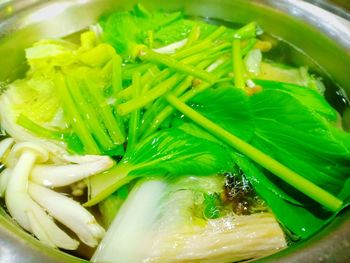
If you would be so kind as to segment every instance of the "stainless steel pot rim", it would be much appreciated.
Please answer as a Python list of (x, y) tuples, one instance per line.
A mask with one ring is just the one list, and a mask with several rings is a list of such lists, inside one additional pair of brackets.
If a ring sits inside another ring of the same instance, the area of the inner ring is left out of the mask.
[[(261, 262), (343, 262), (350, 261), (350, 253), (344, 253), (336, 259), (332, 258), (334, 254), (343, 251), (350, 251), (350, 242), (349, 238), (350, 234), (350, 211), (347, 210), (327, 227), (326, 231), (323, 231), (310, 239), (300, 243), (291, 248), (261, 260)], [(317, 0), (308, 0), (304, 1), (298, 0), (251, 0), (250, 2), (259, 5), (268, 5), (290, 15), (295, 16), (299, 19), (313, 25), (317, 29), (326, 34), (336, 42), (341, 43), (344, 49), (350, 51), (350, 14), (345, 10), (335, 6), (327, 1)], [(25, 12), (34, 8), (56, 2), (61, 4), (74, 5), (77, 3), (83, 4), (89, 2), (98, 2), (98, 0), (81, 0), (71, 1), (65, 0), (59, 1), (47, 0), (25, 0), (13, 1), (9, 0), (0, 4), (0, 32), (3, 28), (9, 26), (4, 21), (14, 19), (19, 12)], [(318, 21), (309, 14), (315, 14), (320, 20)], [(218, 5), (226, 0), (217, 0)], [(331, 19), (325, 20), (324, 13)], [(294, 4), (299, 8), (289, 8)], [(307, 9), (311, 3), (313, 8)], [(319, 21), (327, 21), (326, 25)], [(11, 4), (13, 10), (8, 9)], [(334, 27), (339, 30), (333, 32)], [(315, 7), (316, 3), (320, 7)], [(2, 232), (0, 224), (0, 234)], [(0, 262), (2, 257), (0, 252)], [(328, 242), (331, 238), (332, 243)], [(16, 261), (7, 261), (11, 263)], [(63, 258), (61, 262), (65, 262)], [(205, 3), (210, 1), (206, 0)]]

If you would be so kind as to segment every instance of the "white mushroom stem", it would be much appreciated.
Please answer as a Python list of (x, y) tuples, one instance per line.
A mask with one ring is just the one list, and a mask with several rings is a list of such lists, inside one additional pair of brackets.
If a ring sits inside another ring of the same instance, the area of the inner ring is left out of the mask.
[(56, 225), (40, 206), (31, 199), (27, 192), (28, 181), (29, 175), (33, 166), (36, 161), (41, 162), (45, 162), (48, 158), (48, 152), (42, 148), (38, 147), (36, 144), (23, 142), (14, 146), (13, 151), (15, 155), (20, 155), (17, 162), (9, 176), (8, 184), (6, 189), (5, 198), (6, 205), (11, 216), (25, 229), (33, 233), (39, 239), (49, 246), (54, 247), (60, 247), (66, 249), (76, 249), (79, 243), (70, 237)]
[(31, 197), (47, 211), (50, 215), (76, 233), (81, 240), (83, 242), (89, 246), (94, 247), (98, 245), (100, 239), (104, 236), (105, 232), (103, 228), (98, 224), (93, 216), (84, 208), (77, 202), (63, 195), (39, 185), (33, 183), (29, 183), (29, 193)]
[(94, 155), (64, 155), (60, 157), (63, 161), (70, 163), (82, 164), (86, 163), (95, 162), (101, 160), (101, 158), (105, 159), (109, 158), (107, 159), (111, 160), (108, 156)]
[[(42, 185), (52, 187), (60, 187), (69, 185), (95, 174), (100, 173), (110, 168), (114, 165), (114, 161), (110, 157), (106, 156), (91, 156), (88, 158), (88, 157), (83, 161), (86, 161), (79, 164), (55, 165), (35, 165), (32, 170), (30, 178), (32, 182)], [(87, 158), (90, 162), (86, 162)]]

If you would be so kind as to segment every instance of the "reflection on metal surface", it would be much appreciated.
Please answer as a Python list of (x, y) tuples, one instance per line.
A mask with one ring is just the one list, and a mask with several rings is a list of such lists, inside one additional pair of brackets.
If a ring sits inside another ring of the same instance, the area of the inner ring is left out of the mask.
[(59, 14), (63, 12), (68, 8), (70, 4), (68, 2), (65, 2), (61, 3), (54, 3), (31, 13), (31, 14), (27, 16), (25, 21), (22, 26), (26, 26), (31, 24), (40, 22), (51, 19)]
[(330, 36), (336, 41), (341, 44), (350, 49), (350, 22), (343, 18), (333, 14), (319, 7), (304, 1), (298, 0), (290, 0), (278, 1), (270, 0), (269, 2), (280, 9), (285, 11), (302, 20), (307, 21), (318, 28), (320, 31), (324, 32)]

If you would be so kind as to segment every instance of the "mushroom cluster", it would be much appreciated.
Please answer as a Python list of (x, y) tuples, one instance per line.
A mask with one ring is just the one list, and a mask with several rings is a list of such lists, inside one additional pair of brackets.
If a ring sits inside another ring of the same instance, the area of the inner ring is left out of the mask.
[(75, 250), (80, 243), (56, 225), (56, 220), (74, 232), (82, 242), (91, 247), (97, 246), (99, 241), (104, 235), (105, 231), (97, 222), (93, 215), (79, 203), (66, 195), (56, 192), (51, 188), (58, 187), (67, 186), (80, 181), (94, 174), (103, 172), (113, 166), (114, 163), (112, 159), (106, 156), (95, 156), (91, 155), (81, 156), (71, 156), (67, 154), (53, 158), (50, 157), (50, 152), (39, 144), (31, 142), (17, 142), (12, 138), (8, 138), (0, 141), (0, 161), (5, 167), (0, 176), (0, 197), (5, 198), (5, 202), (9, 212), (19, 225), (31, 233), (48, 246), (61, 248), (69, 250)]

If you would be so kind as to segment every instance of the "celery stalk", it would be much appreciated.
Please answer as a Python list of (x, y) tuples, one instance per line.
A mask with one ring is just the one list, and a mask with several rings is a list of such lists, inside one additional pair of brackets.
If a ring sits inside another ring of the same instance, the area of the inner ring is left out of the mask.
[(203, 50), (206, 50), (211, 47), (212, 43), (212, 41), (208, 40), (203, 40), (205, 41), (201, 41), (190, 47), (181, 49), (179, 51), (172, 55), (172, 58), (179, 60), (183, 59), (189, 56), (190, 56), (203, 52)]
[(122, 89), (122, 60), (120, 56), (119, 55), (115, 55), (112, 60), (112, 87), (113, 91), (112, 92), (112, 96), (115, 97)]
[[(141, 79), (141, 83), (148, 83), (152, 81), (161, 71), (159, 70), (157, 66), (152, 66), (154, 67), (150, 67), (142, 76)], [(131, 99), (132, 95), (132, 89), (133, 91), (132, 85), (131, 85), (126, 88), (120, 91), (116, 97), (117, 99), (117, 101), (122, 101)], [(141, 74), (138, 70), (137, 72), (138, 72)]]
[[(133, 148), (136, 145), (137, 141), (138, 133), (140, 122), (140, 109), (135, 109), (137, 110), (132, 111), (130, 115), (129, 123), (128, 140), (128, 144), (127, 149), (129, 150)], [(137, 72), (135, 72), (133, 78), (133, 99), (137, 99), (140, 94), (141, 87), (140, 80), (140, 74)]]
[(65, 114), (70, 124), (84, 146), (87, 153), (94, 154), (102, 154), (99, 148), (91, 134), (87, 126), (80, 115), (80, 114), (68, 89), (66, 81), (62, 73), (58, 72), (55, 79), (55, 85), (61, 98), (61, 99)]
[(149, 103), (153, 101), (163, 95), (167, 92), (173, 89), (177, 84), (180, 81), (184, 78), (184, 76), (177, 74), (176, 74), (169, 78), (165, 81), (159, 84), (155, 87), (146, 93), (142, 94), (142, 95), (127, 102), (119, 105), (117, 106), (118, 111), (117, 111), (120, 115), (124, 116), (130, 113), (135, 110), (139, 109), (145, 106)]
[[(161, 111), (155, 116), (150, 125), (142, 129), (143, 133), (141, 133), (143, 137), (144, 138), (156, 131), (163, 122), (174, 112), (174, 108), (173, 107), (168, 105)], [(205, 82), (200, 84), (195, 88), (188, 91), (180, 97), (181, 102), (186, 102), (193, 98), (194, 96), (203, 91), (211, 87), (211, 85)], [(224, 69), (219, 69), (221, 70), (215, 70), (214, 72), (219, 79), (223, 75), (227, 74), (228, 70)], [(176, 96), (177, 94), (172, 93)]]
[(243, 40), (246, 39), (250, 39), (256, 37), (257, 31), (257, 26), (256, 22), (252, 22), (248, 24), (247, 24), (239, 29), (234, 33), (234, 38), (237, 39)]
[(71, 77), (67, 77), (67, 81), (69, 90), (73, 97), (76, 102), (77, 107), (82, 116), (82, 117), (89, 127), (96, 140), (103, 149), (104, 150), (112, 149), (114, 145), (105, 130), (102, 123), (99, 121), (99, 117), (93, 107), (87, 103), (82, 93), (79, 85), (76, 80)]
[(113, 115), (112, 109), (110, 105), (108, 104), (106, 99), (103, 97), (102, 92), (95, 87), (95, 85), (97, 84), (86, 81), (84, 81), (85, 85), (87, 89), (91, 95), (91, 99), (95, 101), (95, 104), (100, 111), (103, 120), (111, 138), (116, 144), (121, 144), (125, 142), (125, 137), (124, 133), (123, 128), (120, 123), (118, 123), (116, 118)]
[(197, 23), (192, 27), (191, 31), (188, 36), (187, 41), (183, 48), (184, 49), (189, 47), (192, 46), (193, 42), (194, 42), (199, 39), (200, 33), (200, 27), (198, 23)]
[(233, 71), (234, 71), (234, 83), (237, 88), (243, 89), (245, 88), (245, 84), (243, 70), (242, 64), (241, 49), (241, 42), (239, 39), (235, 39), (233, 40), (232, 49)]
[(211, 40), (209, 41), (215, 40), (221, 36), (226, 32), (227, 28), (224, 26), (219, 26), (215, 31), (205, 38), (205, 40)]
[(215, 83), (217, 79), (215, 76), (205, 71), (178, 61), (171, 57), (165, 55), (159, 54), (153, 51), (146, 48), (144, 48), (140, 53), (140, 58), (154, 63), (165, 65), (179, 72), (189, 75), (194, 76), (209, 83)]

